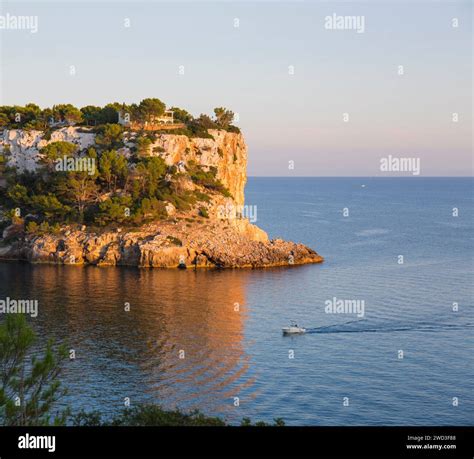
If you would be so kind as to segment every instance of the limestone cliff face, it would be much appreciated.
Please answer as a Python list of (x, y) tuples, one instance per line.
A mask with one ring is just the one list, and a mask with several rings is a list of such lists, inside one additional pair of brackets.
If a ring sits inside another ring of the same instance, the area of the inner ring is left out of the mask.
[(41, 157), (39, 150), (50, 143), (60, 141), (66, 141), (78, 145), (79, 149), (84, 149), (93, 145), (95, 140), (95, 134), (88, 132), (82, 132), (81, 128), (70, 127), (66, 127), (52, 132), (50, 138), (46, 139), (43, 131), (31, 130), (32, 131), (16, 130), (4, 130), (0, 138), (0, 149), (4, 151), (9, 149), (8, 162), (8, 166), (15, 167), (21, 171), (33, 171), (37, 169), (39, 161)]
[(237, 205), (244, 206), (244, 191), (247, 178), (246, 174), (247, 162), (247, 148), (242, 134), (231, 133), (221, 130), (208, 130), (215, 139), (192, 138), (182, 135), (174, 135), (166, 134), (158, 136), (151, 149), (151, 155), (162, 156), (168, 165), (177, 164), (181, 162), (187, 163), (191, 160), (202, 166), (213, 166), (217, 168), (217, 177), (231, 193)]
[[(185, 135), (159, 134), (150, 149), (150, 156), (161, 156), (168, 165), (185, 165), (190, 161), (194, 161), (201, 166), (217, 168), (217, 177), (231, 193), (237, 206), (244, 206), (244, 192), (246, 181), (247, 155), (247, 147), (242, 135), (221, 130), (210, 130), (209, 132), (215, 139), (189, 138)], [(51, 137), (46, 140), (43, 131), (5, 130), (0, 138), (0, 150), (9, 150), (8, 165), (23, 170), (33, 171), (37, 169), (41, 155), (38, 150), (53, 142), (64, 141), (76, 144), (80, 150), (93, 146), (95, 141), (95, 134), (83, 128), (65, 127), (52, 132)], [(133, 136), (128, 145), (133, 147)], [(126, 154), (130, 149), (126, 148), (122, 150)]]

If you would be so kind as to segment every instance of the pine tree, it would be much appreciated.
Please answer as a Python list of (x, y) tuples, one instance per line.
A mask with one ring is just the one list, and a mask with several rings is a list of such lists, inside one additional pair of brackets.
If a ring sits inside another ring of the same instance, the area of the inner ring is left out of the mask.
[(0, 425), (11, 426), (29, 426), (64, 425), (69, 414), (68, 409), (52, 413), (55, 403), (67, 393), (60, 385), (59, 377), (62, 371), (67, 354), (65, 347), (61, 346), (55, 350), (51, 341), (47, 343), (44, 353), (41, 357), (33, 356), (29, 359), (36, 341), (36, 335), (28, 324), (23, 314), (8, 314), (4, 323), (0, 328)]

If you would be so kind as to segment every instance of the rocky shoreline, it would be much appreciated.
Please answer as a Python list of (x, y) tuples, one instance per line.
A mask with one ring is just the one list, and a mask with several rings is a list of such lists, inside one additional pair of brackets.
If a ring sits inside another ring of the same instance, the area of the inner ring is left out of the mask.
[(119, 229), (99, 234), (85, 230), (75, 230), (67, 229), (59, 234), (35, 235), (26, 235), (8, 245), (0, 246), (0, 260), (20, 260), (35, 263), (66, 265), (121, 266), (134, 266), (142, 268), (259, 268), (296, 265), (322, 262), (323, 258), (311, 249), (303, 245), (278, 239), (269, 241), (266, 233), (246, 220), (241, 220), (239, 225), (205, 221), (188, 224), (165, 223), (144, 227), (139, 230), (127, 231)]

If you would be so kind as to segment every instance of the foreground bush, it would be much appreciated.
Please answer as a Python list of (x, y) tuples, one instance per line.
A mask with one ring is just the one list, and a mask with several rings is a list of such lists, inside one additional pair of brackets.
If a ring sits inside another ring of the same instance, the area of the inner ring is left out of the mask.
[[(225, 426), (229, 425), (223, 420), (217, 417), (206, 416), (197, 410), (190, 413), (184, 413), (177, 410), (171, 411), (163, 410), (159, 405), (144, 404), (131, 408), (125, 409), (119, 414), (109, 420), (103, 420), (100, 412), (96, 411), (88, 412), (82, 411), (71, 418), (73, 426), (170, 426), (174, 427), (181, 426)], [(271, 425), (264, 422), (258, 422), (254, 425), (249, 418), (244, 418), (241, 423), (241, 426), (268, 426)], [(284, 422), (280, 419), (275, 419), (273, 426), (284, 426)]]

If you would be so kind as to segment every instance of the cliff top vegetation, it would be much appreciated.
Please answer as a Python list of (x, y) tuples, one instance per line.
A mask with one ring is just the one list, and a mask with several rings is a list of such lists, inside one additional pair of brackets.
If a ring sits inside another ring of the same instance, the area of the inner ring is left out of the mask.
[(146, 98), (139, 103), (128, 104), (115, 102), (107, 104), (103, 107), (91, 105), (79, 108), (71, 104), (60, 104), (42, 109), (32, 102), (24, 106), (0, 106), (0, 129), (15, 129), (49, 131), (66, 126), (80, 126), (99, 129), (105, 125), (119, 123), (119, 114), (126, 115), (135, 125), (142, 126), (154, 119), (161, 117), (166, 113), (172, 113), (174, 121), (183, 125), (179, 132), (174, 131), (173, 133), (186, 135), (190, 137), (209, 137), (208, 129), (221, 129), (231, 132), (240, 132), (238, 128), (232, 124), (234, 117), (234, 112), (223, 107), (215, 107), (213, 116), (202, 114), (196, 117), (184, 109), (177, 107), (172, 107), (167, 110), (166, 104), (157, 98)]

